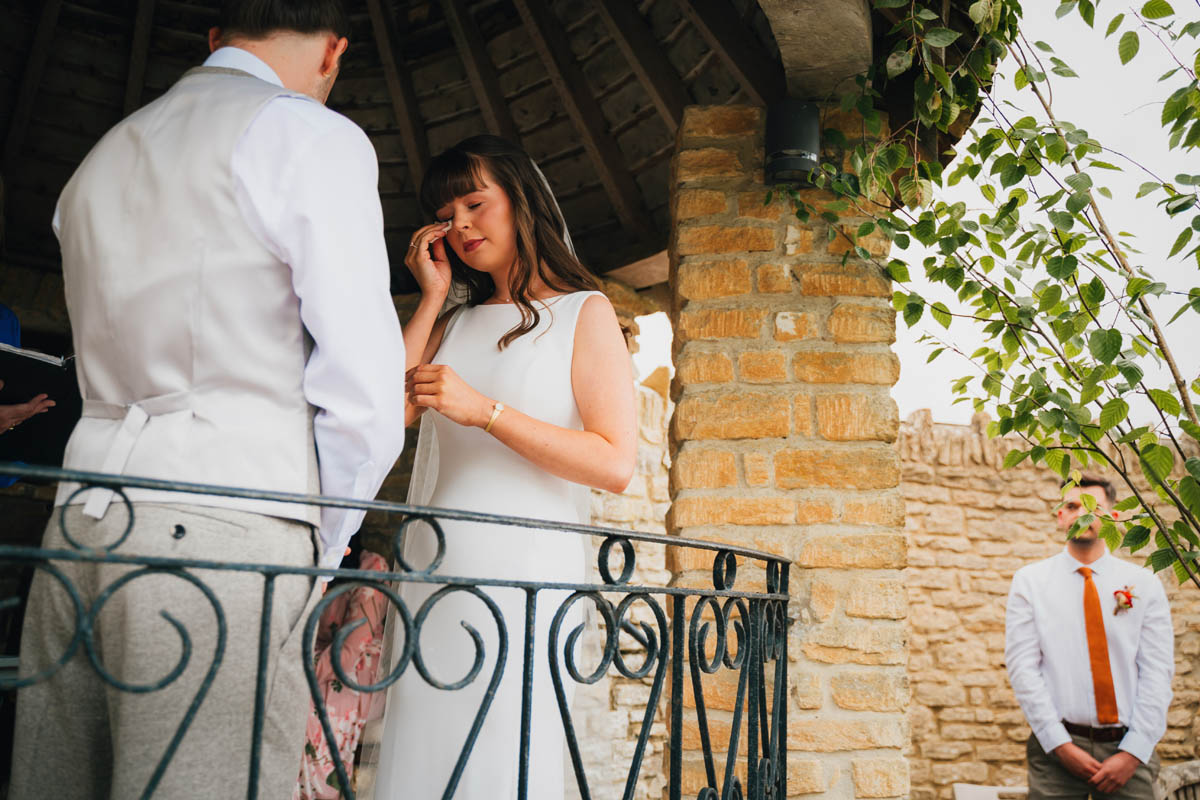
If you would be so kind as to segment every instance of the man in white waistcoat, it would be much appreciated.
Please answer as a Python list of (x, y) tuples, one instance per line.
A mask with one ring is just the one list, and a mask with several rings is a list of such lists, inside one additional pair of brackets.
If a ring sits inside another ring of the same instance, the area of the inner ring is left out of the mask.
[[(65, 187), (55, 217), (85, 409), (64, 456), (67, 468), (276, 491), (372, 498), (403, 447), (404, 344), (390, 296), (375, 152), (361, 128), (324, 106), (347, 44), (348, 23), (339, 0), (227, 0), (209, 38), (212, 55), (156, 101), (119, 123), (93, 149)], [(252, 726), (257, 701), (264, 707), (256, 796), (269, 800), (288, 798), (297, 779), (309, 702), (300, 645), (304, 620), (320, 589), (308, 577), (280, 576), (273, 582), (261, 695), (257, 689), (265, 580), (259, 573), (193, 571), (212, 591), (215, 603), (185, 576), (61, 560), (55, 565), (95, 612), (90, 640), (72, 643), (79, 625), (74, 604), (58, 579), (43, 569), (36, 572), (22, 639), (21, 670), (28, 677), (70, 656), (53, 676), (19, 692), (11, 799), (136, 798), (152, 787), (154, 798), (246, 797), (252, 773)], [(116, 554), (276, 564), (287, 567), (336, 566), (363, 513), (250, 500), (129, 490), (130, 506), (110, 492), (62, 486), (57, 499), (69, 539), (59, 531), (58, 514), (46, 531), (45, 547), (106, 548), (120, 541), (132, 510), (135, 522)], [(224, 632), (223, 652), (210, 687), (202, 689)], [(155, 691), (123, 691), (167, 683)]]

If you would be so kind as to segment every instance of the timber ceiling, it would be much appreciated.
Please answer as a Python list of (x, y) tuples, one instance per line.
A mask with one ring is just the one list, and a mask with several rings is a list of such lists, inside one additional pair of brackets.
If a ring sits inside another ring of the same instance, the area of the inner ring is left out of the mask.
[[(429, 156), (472, 134), (489, 130), (517, 138), (543, 168), (557, 194), (584, 262), (600, 273), (661, 250), (666, 246), (669, 159), (684, 104), (757, 103), (783, 85), (778, 50), (756, 0), (347, 0), (353, 22), (353, 37), (329, 105), (354, 120), (369, 134), (380, 159), (380, 187), (396, 291), (412, 286), (401, 262), (411, 230), (422, 223), (413, 188)], [(49, 226), (55, 201), (70, 174), (101, 135), (130, 111), (158, 97), (187, 69), (207, 55), (206, 32), (216, 21), (216, 0), (0, 0), (0, 121), (5, 229), (1, 234), (6, 261), (53, 270), (59, 269), (58, 247)], [(729, 63), (730, 42), (755, 54), (755, 63)]]

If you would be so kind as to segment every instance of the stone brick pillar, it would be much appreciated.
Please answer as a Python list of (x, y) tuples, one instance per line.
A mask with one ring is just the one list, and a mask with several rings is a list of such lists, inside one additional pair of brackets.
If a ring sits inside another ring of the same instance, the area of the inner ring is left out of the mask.
[[(874, 265), (843, 256), (851, 247), (822, 220), (800, 225), (786, 200), (764, 206), (762, 111), (754, 107), (688, 107), (679, 135), (672, 180), (671, 282), (677, 370), (672, 391), (677, 407), (671, 430), (670, 533), (746, 545), (782, 555), (793, 561), (788, 709), (789, 796), (815, 794), (830, 798), (886, 798), (908, 796), (907, 731), (907, 601), (901, 571), (907, 561), (896, 437), (899, 417), (888, 390), (898, 376), (890, 285)], [(711, 585), (710, 565), (677, 560), (669, 565), (676, 583)], [(854, 138), (862, 126), (831, 111), (824, 122)], [(698, 754), (685, 758), (685, 791), (699, 776)], [(876, 253), (886, 252), (886, 242), (869, 238), (862, 243)], [(812, 189), (806, 199), (819, 204), (832, 198)], [(861, 221), (847, 215), (838, 225), (853, 231)]]

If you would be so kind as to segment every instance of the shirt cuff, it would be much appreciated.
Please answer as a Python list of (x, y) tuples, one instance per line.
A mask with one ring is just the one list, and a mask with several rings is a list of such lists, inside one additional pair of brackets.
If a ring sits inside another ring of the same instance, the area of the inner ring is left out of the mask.
[(1034, 732), (1036, 737), (1044, 752), (1048, 754), (1061, 745), (1071, 742), (1072, 738), (1061, 721), (1056, 721)]
[(1128, 752), (1145, 765), (1153, 756), (1156, 742), (1137, 731), (1129, 730), (1123, 738), (1118, 749)]

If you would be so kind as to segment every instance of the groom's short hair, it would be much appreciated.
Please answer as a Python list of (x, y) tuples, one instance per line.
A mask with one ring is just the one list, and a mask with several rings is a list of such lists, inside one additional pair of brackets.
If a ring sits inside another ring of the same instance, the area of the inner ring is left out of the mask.
[(331, 32), (340, 37), (348, 37), (350, 32), (349, 19), (341, 0), (223, 0), (218, 24), (223, 38), (241, 36), (250, 39), (260, 39), (281, 31), (309, 34)]

